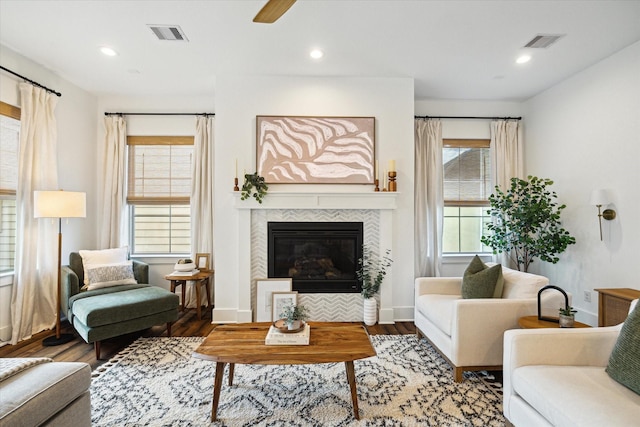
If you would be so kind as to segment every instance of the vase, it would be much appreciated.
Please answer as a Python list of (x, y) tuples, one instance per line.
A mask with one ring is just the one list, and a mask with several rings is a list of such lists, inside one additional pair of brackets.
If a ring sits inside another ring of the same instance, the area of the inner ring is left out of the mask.
[(574, 327), (574, 323), (575, 319), (574, 316), (570, 316), (564, 315), (560, 314), (562, 315), (559, 315), (559, 324), (561, 328), (570, 328)]
[(363, 304), (363, 320), (366, 325), (369, 326), (375, 325), (377, 320), (377, 303), (375, 298), (371, 297), (372, 298), (365, 298)]
[(287, 326), (288, 330), (292, 330), (299, 329), (301, 325), (301, 320), (294, 320), (287, 322)]

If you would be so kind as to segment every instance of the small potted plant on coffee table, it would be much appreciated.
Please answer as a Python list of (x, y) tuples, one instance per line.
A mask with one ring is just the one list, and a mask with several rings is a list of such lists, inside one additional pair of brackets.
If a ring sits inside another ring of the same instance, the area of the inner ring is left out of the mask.
[(280, 314), (280, 318), (284, 319), (286, 325), (289, 330), (295, 330), (300, 329), (303, 325), (305, 320), (309, 317), (306, 307), (302, 305), (287, 305)]
[(577, 311), (572, 307), (567, 305), (563, 308), (559, 308), (559, 323), (560, 327), (566, 328), (570, 328), (574, 326), (575, 320), (575, 316), (574, 316)]

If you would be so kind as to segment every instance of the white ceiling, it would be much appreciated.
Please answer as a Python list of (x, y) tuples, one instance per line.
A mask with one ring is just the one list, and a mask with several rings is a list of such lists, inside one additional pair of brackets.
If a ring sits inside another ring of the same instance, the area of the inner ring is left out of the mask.
[[(251, 19), (267, 0), (151, 1), (70, 1), (0, 0), (0, 43), (42, 65), (85, 90), (97, 94), (157, 95), (215, 95), (215, 76), (223, 74), (265, 75), (407, 77), (415, 79), (415, 99), (525, 100), (640, 39), (640, 1), (414, 1), (298, 0), (288, 12), (274, 24), (255, 24)], [(177, 24), (185, 33), (190, 42), (158, 41), (146, 24)], [(548, 49), (529, 50), (522, 47), (537, 34), (567, 34)], [(311, 60), (307, 53), (313, 46), (325, 50), (325, 57), (318, 61)], [(514, 64), (515, 57), (528, 50), (534, 59), (524, 65)], [(103, 45), (113, 46), (120, 54), (112, 58), (102, 55), (98, 48)]]

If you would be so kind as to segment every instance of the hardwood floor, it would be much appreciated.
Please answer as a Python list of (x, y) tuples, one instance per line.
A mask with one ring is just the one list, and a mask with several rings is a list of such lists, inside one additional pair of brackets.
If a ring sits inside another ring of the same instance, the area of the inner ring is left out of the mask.
[[(72, 341), (62, 345), (51, 347), (43, 346), (42, 340), (51, 335), (52, 331), (47, 331), (34, 335), (31, 339), (23, 341), (14, 346), (8, 345), (0, 348), (0, 357), (49, 357), (57, 361), (79, 361), (88, 363), (94, 370), (125, 348), (139, 337), (166, 336), (166, 325), (158, 326), (142, 331), (103, 341), (101, 347), (101, 360), (95, 360), (94, 345), (85, 343), (68, 323), (64, 322), (62, 326), (62, 333), (72, 333), (76, 338)], [(210, 312), (203, 316), (202, 320), (198, 320), (195, 309), (190, 309), (179, 314), (179, 318), (172, 326), (172, 336), (207, 336), (216, 325), (211, 324), (211, 316)], [(368, 334), (375, 335), (381, 334), (396, 335), (415, 334), (415, 326), (413, 322), (398, 322), (392, 325), (381, 325), (367, 326)]]

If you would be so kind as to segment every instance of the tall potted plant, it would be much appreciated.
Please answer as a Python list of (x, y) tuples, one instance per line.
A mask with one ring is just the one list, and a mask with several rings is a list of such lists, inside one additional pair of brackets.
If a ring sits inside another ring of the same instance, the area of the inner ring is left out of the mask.
[(365, 324), (370, 326), (375, 324), (377, 319), (377, 304), (374, 295), (378, 292), (386, 274), (386, 270), (391, 264), (393, 260), (389, 258), (390, 249), (386, 250), (385, 255), (381, 258), (374, 256), (369, 248), (363, 245), (362, 257), (358, 261), (359, 268), (356, 272), (357, 278), (362, 282), (362, 295), (364, 299), (363, 306), (363, 319)]
[(559, 261), (557, 254), (562, 253), (568, 246), (575, 243), (575, 239), (561, 226), (560, 217), (561, 211), (567, 206), (556, 203), (557, 196), (555, 192), (546, 188), (553, 184), (553, 180), (532, 176), (528, 176), (527, 180), (512, 177), (510, 189), (503, 193), (496, 185), (495, 192), (489, 197), (490, 207), (488, 212), (494, 220), (487, 227), (491, 234), (482, 237), (480, 242), (492, 248), (494, 254), (507, 253), (520, 271), (526, 272), (535, 257), (554, 264)]

